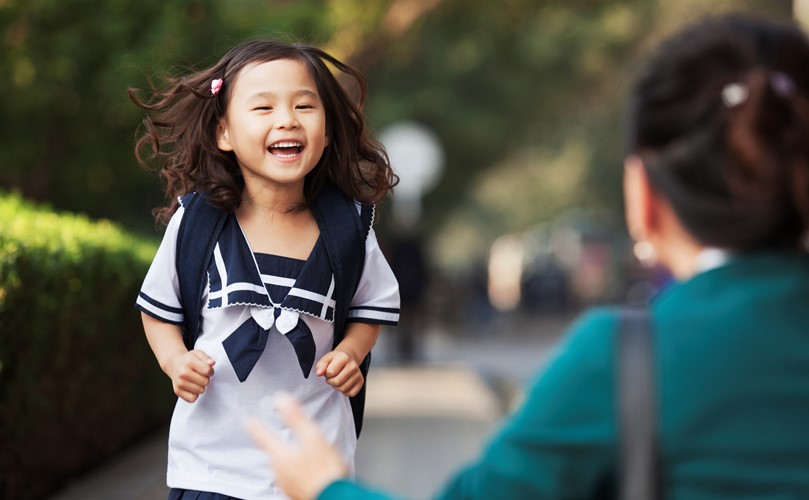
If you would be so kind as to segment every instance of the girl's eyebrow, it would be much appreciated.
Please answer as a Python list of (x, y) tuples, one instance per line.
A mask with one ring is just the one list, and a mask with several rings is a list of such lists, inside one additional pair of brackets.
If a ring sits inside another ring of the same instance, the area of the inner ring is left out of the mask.
[[(262, 92), (258, 92), (248, 97), (247, 102), (250, 103), (256, 101), (275, 98), (277, 94), (267, 91)], [(300, 89), (290, 93), (294, 97), (302, 97), (302, 96), (315, 98), (319, 98), (318, 94), (312, 90), (306, 89)]]

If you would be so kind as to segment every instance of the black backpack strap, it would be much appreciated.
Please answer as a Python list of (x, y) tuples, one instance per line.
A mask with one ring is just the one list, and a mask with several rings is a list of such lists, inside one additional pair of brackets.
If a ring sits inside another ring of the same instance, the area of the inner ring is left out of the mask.
[[(369, 231), (373, 215), (373, 207), (363, 207), (359, 213), (354, 202), (333, 185), (325, 185), (312, 204), (312, 211), (320, 229), (322, 239), (325, 245), (335, 277), (335, 296), (336, 305), (334, 319), (334, 347), (343, 339), (351, 301), (361, 278), (365, 257), (365, 241)], [(350, 399), (357, 437), (360, 433), (363, 420), (366, 384), (359, 393)], [(366, 381), (371, 357), (369, 353), (360, 365), (361, 372)]]
[[(373, 222), (374, 207), (363, 205), (361, 209), (360, 217), (362, 222), (362, 250), (361, 254), (363, 257), (357, 272), (352, 289), (351, 299), (359, 284), (364, 266), (365, 246), (364, 244)], [(366, 391), (366, 386), (364, 383), (358, 394), (350, 399), (350, 401), (354, 418), (357, 437), (359, 437), (363, 422)], [(369, 352), (360, 365), (360, 370), (367, 384), (368, 375), (371, 361), (371, 351)], [(348, 309), (350, 305), (350, 297), (346, 305)]]
[(180, 300), (184, 314), (183, 340), (186, 347), (191, 351), (199, 335), (201, 310), (200, 301), (206, 281), (207, 269), (218, 236), (226, 219), (224, 212), (210, 205), (201, 193), (191, 193), (180, 199), (185, 211), (178, 230), (176, 250), (176, 263), (180, 293)]
[(626, 500), (654, 500), (662, 498), (659, 450), (657, 444), (657, 432), (656, 375), (654, 369), (654, 342), (649, 314), (645, 308), (623, 308), (620, 317), (620, 331), (617, 341), (617, 380), (620, 423), (619, 431), (620, 441), (619, 498)]

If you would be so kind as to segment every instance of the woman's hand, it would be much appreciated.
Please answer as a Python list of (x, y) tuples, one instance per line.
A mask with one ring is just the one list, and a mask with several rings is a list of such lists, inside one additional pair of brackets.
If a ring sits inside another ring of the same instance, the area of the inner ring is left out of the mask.
[(247, 430), (260, 447), (269, 454), (270, 467), (274, 470), (278, 483), (284, 492), (294, 500), (306, 500), (315, 499), (329, 484), (348, 475), (349, 468), (345, 461), (334, 446), (329, 443), (314, 421), (306, 415), (299, 403), (287, 394), (282, 393), (276, 396), (275, 407), (282, 421), (290, 428), (297, 443), (292, 444), (284, 442), (257, 420), (251, 419), (246, 422)]

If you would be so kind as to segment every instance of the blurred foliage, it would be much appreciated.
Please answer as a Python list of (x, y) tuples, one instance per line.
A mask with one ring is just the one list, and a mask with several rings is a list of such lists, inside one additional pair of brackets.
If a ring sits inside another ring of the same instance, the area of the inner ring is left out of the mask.
[(143, 115), (127, 98), (127, 86), (147, 88), (146, 76), (181, 73), (188, 67), (213, 62), (233, 44), (259, 31), (265, 36), (323, 38), (323, 1), (275, 2), (244, 1), (237, 3), (195, 0), (181, 2), (100, 0), (61, 2), (42, 0), (0, 1), (0, 23), (4, 34), (0, 62), (6, 83), (0, 97), (3, 120), (0, 124), (0, 147), (4, 152), (0, 174), (0, 186), (17, 188), (28, 198), (49, 202), (58, 207), (122, 221), (141, 230), (150, 228), (149, 210), (163, 201), (156, 175), (140, 170), (133, 157), (135, 131)]
[(174, 398), (167, 380), (158, 368), (143, 336), (139, 316), (132, 305), (157, 245), (137, 239), (108, 221), (90, 222), (87, 218), (34, 207), (16, 195), (0, 194), (0, 378), (0, 498), (39, 499), (69, 478), (109, 457), (114, 452), (167, 420)]
[(388, 47), (386, 59), (369, 71), (372, 91), (369, 112), (381, 124), (409, 118), (427, 125), (440, 137), (447, 155), (443, 181), (425, 197), (423, 230), (432, 236), (431, 251), (440, 268), (465, 267), (484, 259), (493, 240), (503, 234), (525, 231), (558, 218), (571, 209), (583, 209), (619, 232), (622, 227), (621, 177), (623, 154), (623, 110), (630, 83), (645, 53), (657, 39), (698, 17), (733, 10), (789, 17), (790, 1), (686, 1), (670, 2), (642, 0), (560, 1), (505, 0), (501, 2), (446, 0), (418, 25)]
[[(615, 88), (623, 82), (614, 69), (644, 35), (655, 3), (642, 0), (581, 2), (511, 0), (503, 2), (447, 2), (391, 52), (397, 68), (380, 81), (374, 80), (374, 105), (386, 97), (391, 102), (379, 104), (390, 121), (406, 115), (433, 128), (442, 140), (448, 153), (444, 180), (425, 200), (425, 214), (451, 214), (455, 217), (426, 220), (430, 232), (439, 233), (446, 262), (461, 263), (459, 248), (476, 250), (484, 256), (492, 240), (502, 233), (523, 230), (572, 206), (614, 203), (615, 175), (602, 200), (596, 200), (588, 169), (603, 166), (592, 160), (616, 153), (616, 146), (607, 141), (603, 152), (590, 136), (615, 110)], [(459, 246), (455, 233), (475, 234), (475, 239)], [(396, 97), (407, 91), (414, 97), (406, 101)], [(481, 258), (465, 251), (470, 262)], [(414, 75), (418, 75), (418, 86), (411, 87)]]
[[(17, 188), (28, 198), (47, 201), (58, 207), (117, 220), (138, 231), (153, 231), (149, 211), (163, 202), (157, 175), (138, 168), (131, 149), (142, 114), (126, 97), (127, 86), (146, 88), (146, 76), (176, 74), (213, 63), (232, 45), (248, 38), (269, 37), (316, 43), (360, 68), (369, 79), (371, 94), (367, 109), (375, 132), (397, 120), (415, 120), (433, 129), (441, 140), (447, 157), (443, 181), (425, 198), (423, 229), (446, 247), (454, 245), (452, 235), (460, 218), (473, 225), (484, 248), (499, 232), (516, 231), (553, 218), (572, 205), (619, 214), (622, 111), (628, 82), (649, 43), (697, 16), (736, 9), (789, 17), (789, 0), (683, 0), (671, 3), (660, 0), (363, 0), (241, 0), (237, 1), (189, 0), (182, 2), (107, 0), (60, 2), (44, 0), (0, 0), (0, 24), (4, 29), (0, 68), (6, 76), (6, 91), (0, 94), (0, 146), (4, 152), (0, 174), (0, 186)], [(576, 181), (548, 179), (571, 174)]]

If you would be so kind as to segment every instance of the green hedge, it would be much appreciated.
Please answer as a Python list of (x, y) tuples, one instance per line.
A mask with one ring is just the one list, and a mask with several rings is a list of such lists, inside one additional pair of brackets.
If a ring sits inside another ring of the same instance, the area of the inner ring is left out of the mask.
[(82, 216), (54, 212), (25, 202), (17, 195), (0, 193), (0, 451), (0, 498), (33, 499), (45, 497), (70, 479), (94, 466), (167, 420), (174, 400), (168, 380), (162, 374), (143, 335), (140, 316), (133, 306), (138, 290), (156, 248), (155, 243), (137, 239), (109, 221), (93, 222)]

